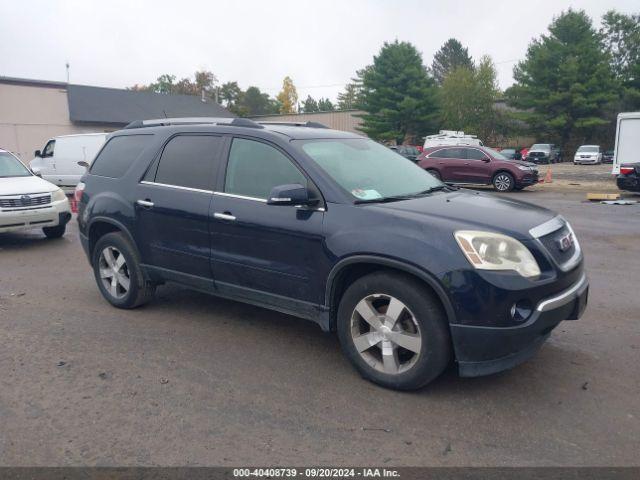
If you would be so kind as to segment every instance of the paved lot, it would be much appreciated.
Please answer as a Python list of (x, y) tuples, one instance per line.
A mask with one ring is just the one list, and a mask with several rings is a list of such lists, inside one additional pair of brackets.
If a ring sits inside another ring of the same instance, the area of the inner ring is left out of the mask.
[(452, 371), (419, 393), (400, 393), (382, 389), (360, 379), (341, 354), (337, 340), (312, 324), (295, 318), (169, 286), (160, 288), (156, 302), (136, 311), (117, 311), (101, 299), (78, 241), (75, 225), (63, 240), (47, 242), (38, 232), (26, 235), (0, 235), (0, 465), (220, 465), (265, 464), (440, 465), (640, 465), (640, 301), (636, 292), (640, 274), (640, 206), (611, 206), (581, 203), (584, 193), (562, 194), (540, 190), (509, 195), (556, 209), (572, 221), (585, 249), (592, 290), (589, 309), (581, 320), (560, 325), (535, 359), (511, 371), (485, 378), (459, 379)]

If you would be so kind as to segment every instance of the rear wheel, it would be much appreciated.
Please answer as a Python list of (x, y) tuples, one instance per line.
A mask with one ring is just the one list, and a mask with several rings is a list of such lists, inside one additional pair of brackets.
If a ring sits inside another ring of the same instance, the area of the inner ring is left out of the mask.
[(114, 306), (127, 309), (137, 307), (146, 303), (152, 298), (155, 291), (155, 286), (144, 278), (136, 250), (122, 233), (114, 232), (105, 235), (98, 240), (94, 249), (92, 257), (95, 278), (102, 295)]
[(65, 234), (66, 230), (66, 224), (62, 224), (54, 227), (45, 227), (43, 228), (43, 232), (47, 238), (52, 239), (60, 238)]
[(384, 387), (407, 390), (420, 388), (439, 376), (449, 363), (451, 356), (450, 340), (446, 317), (439, 302), (432, 293), (416, 280), (399, 273), (385, 271), (371, 274), (361, 278), (352, 284), (343, 295), (338, 312), (338, 334), (344, 353), (363, 377)]
[(515, 186), (515, 182), (513, 177), (510, 173), (506, 172), (498, 172), (494, 177), (492, 182), (494, 187), (497, 191), (503, 192), (507, 192), (513, 190)]

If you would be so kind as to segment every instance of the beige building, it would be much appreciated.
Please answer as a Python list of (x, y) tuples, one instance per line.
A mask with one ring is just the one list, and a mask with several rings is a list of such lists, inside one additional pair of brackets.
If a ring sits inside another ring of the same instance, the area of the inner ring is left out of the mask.
[(219, 105), (196, 96), (182, 95), (172, 95), (98, 87), (77, 85), (55, 82), (5, 77), (0, 77), (0, 148), (14, 152), (26, 163), (33, 159), (35, 149), (42, 149), (49, 139), (56, 136), (70, 134), (114, 131), (123, 127), (132, 121), (166, 117), (232, 117), (231, 113)]
[(362, 134), (358, 129), (363, 121), (355, 115), (363, 114), (364, 112), (356, 110), (343, 110), (341, 111), (289, 114), (254, 116), (249, 118), (256, 121), (293, 122), (318, 122), (332, 129)]

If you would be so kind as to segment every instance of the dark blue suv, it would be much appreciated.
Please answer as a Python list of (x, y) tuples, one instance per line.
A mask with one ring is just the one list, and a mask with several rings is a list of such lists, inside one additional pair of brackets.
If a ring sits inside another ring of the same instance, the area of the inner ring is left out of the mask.
[(588, 288), (581, 250), (569, 223), (551, 211), (511, 199), (449, 187), (407, 159), (370, 140), (354, 134), (330, 130), (316, 124), (259, 124), (246, 119), (166, 119), (134, 123), (112, 134), (78, 187), (80, 236), (101, 293), (114, 307), (134, 308), (150, 300), (157, 285), (172, 281), (198, 290), (299, 316), (317, 322), (324, 331), (336, 331), (346, 355), (364, 377), (389, 388), (417, 389), (437, 377), (453, 359), (462, 376), (479, 376), (509, 368), (531, 357), (561, 320), (579, 318), (586, 307)]

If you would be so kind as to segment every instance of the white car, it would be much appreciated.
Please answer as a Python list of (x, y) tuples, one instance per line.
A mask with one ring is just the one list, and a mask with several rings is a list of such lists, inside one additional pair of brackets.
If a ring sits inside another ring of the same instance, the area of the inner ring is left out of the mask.
[(583, 145), (578, 148), (574, 157), (573, 164), (600, 164), (602, 161), (602, 157), (603, 155), (599, 145)]
[(35, 175), (15, 156), (10, 152), (0, 149), (0, 233), (38, 228), (42, 228), (45, 235), (49, 238), (58, 238), (65, 234), (66, 225), (72, 217), (69, 202), (64, 192), (57, 186)]
[(67, 192), (72, 193), (86, 169), (78, 164), (78, 162), (86, 162), (89, 166), (105, 142), (107, 133), (92, 133), (60, 136), (50, 139), (42, 150), (35, 151), (35, 157), (29, 164), (30, 168), (44, 179), (57, 185)]

